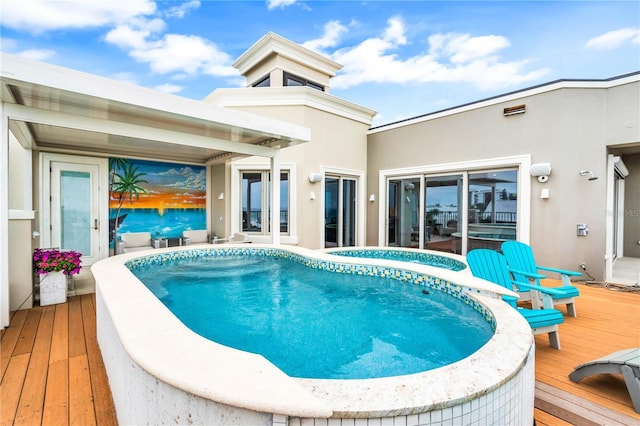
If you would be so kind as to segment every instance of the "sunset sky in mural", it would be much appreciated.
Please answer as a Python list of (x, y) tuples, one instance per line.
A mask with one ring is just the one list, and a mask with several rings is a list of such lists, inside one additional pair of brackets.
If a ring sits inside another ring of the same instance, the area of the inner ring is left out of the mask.
[[(137, 208), (144, 209), (157, 209), (161, 211), (168, 209), (191, 209), (195, 208), (202, 209), (206, 208), (205, 167), (190, 166), (168, 163), (131, 160), (138, 172), (143, 175), (139, 177), (147, 182), (138, 184), (147, 191), (132, 197), (132, 203), (128, 199), (122, 204), (123, 209)], [(118, 208), (117, 194), (112, 194), (110, 201), (110, 208)]]

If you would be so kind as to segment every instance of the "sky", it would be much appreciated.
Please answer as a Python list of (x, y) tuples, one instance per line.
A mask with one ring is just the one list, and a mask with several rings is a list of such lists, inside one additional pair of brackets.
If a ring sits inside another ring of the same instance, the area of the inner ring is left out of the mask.
[(378, 112), (372, 125), (380, 125), (434, 112), (560, 79), (604, 79), (640, 70), (640, 1), (311, 1), (289, 0), (223, 1), (204, 0), (170, 1), (131, 0), (3, 0), (0, 4), (0, 50), (5, 52), (158, 90), (199, 101), (217, 88), (244, 87), (245, 81), (231, 64), (267, 32), (273, 32), (326, 56), (344, 66), (330, 82), (330, 94)]

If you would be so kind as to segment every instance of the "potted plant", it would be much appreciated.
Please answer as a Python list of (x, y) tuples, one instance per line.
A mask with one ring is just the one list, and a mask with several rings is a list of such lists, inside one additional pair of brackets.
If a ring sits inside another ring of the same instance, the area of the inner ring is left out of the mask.
[(41, 249), (37, 248), (34, 252), (33, 259), (33, 271), (39, 275), (40, 305), (43, 306), (58, 303), (66, 303), (68, 286), (67, 279), (76, 274), (80, 273), (81, 267), (81, 253), (72, 250), (64, 251), (53, 249)]

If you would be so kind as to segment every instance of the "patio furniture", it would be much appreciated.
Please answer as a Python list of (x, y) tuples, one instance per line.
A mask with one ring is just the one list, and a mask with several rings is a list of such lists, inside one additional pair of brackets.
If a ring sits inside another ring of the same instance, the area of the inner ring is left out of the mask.
[(635, 411), (640, 414), (640, 348), (632, 348), (615, 352), (595, 360), (578, 365), (569, 376), (570, 380), (577, 383), (585, 377), (597, 374), (622, 374), (632, 401)]
[[(468, 253), (466, 258), (471, 271), (474, 276), (500, 285), (513, 291), (515, 286), (527, 288), (531, 291), (543, 293), (542, 298), (551, 303), (549, 291), (553, 294), (553, 289), (512, 281), (505, 257), (496, 251), (488, 249), (476, 249)], [(516, 309), (528, 322), (534, 334), (548, 333), (550, 346), (556, 349), (560, 349), (560, 342), (558, 324), (564, 323), (564, 318), (561, 312), (553, 308), (539, 309), (530, 309), (517, 306), (515, 297), (503, 296), (502, 299)]]
[(229, 239), (228, 243), (251, 243), (251, 240), (249, 234), (245, 233), (234, 233)]
[(161, 240), (152, 238), (150, 232), (130, 232), (126, 233), (120, 234), (120, 239), (117, 243), (117, 254), (146, 250), (152, 248), (156, 249), (160, 247)]
[(186, 245), (184, 246), (195, 244), (206, 243), (210, 243), (209, 235), (206, 229), (204, 230), (186, 230), (182, 232), (181, 245)]
[[(558, 291), (558, 295), (553, 295), (553, 305), (566, 305), (567, 314), (576, 318), (575, 297), (579, 297), (579, 291), (575, 286), (571, 285), (570, 276), (579, 276), (583, 274), (577, 272), (547, 267), (536, 265), (532, 249), (529, 245), (516, 241), (508, 241), (501, 244), (501, 249), (507, 259), (507, 262), (515, 280), (519, 282), (534, 281), (536, 285), (541, 286), (540, 279), (546, 278), (546, 276), (538, 273), (538, 270), (556, 273), (561, 275), (563, 286), (553, 288)], [(521, 295), (521, 300), (530, 300), (534, 308), (540, 308), (540, 300), (531, 297), (531, 293), (525, 289), (519, 290), (518, 290)]]

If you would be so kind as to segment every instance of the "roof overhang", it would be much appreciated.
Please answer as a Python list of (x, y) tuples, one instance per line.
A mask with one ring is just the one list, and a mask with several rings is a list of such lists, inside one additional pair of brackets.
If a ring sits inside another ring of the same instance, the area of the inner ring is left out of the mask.
[(310, 132), (308, 128), (221, 107), (85, 73), (2, 53), (0, 64), (0, 93), (3, 104), (3, 114), (9, 121), (11, 128), (25, 148), (90, 155), (138, 158), (204, 164), (223, 162), (235, 157), (252, 155), (273, 157), (279, 149), (310, 141)]

